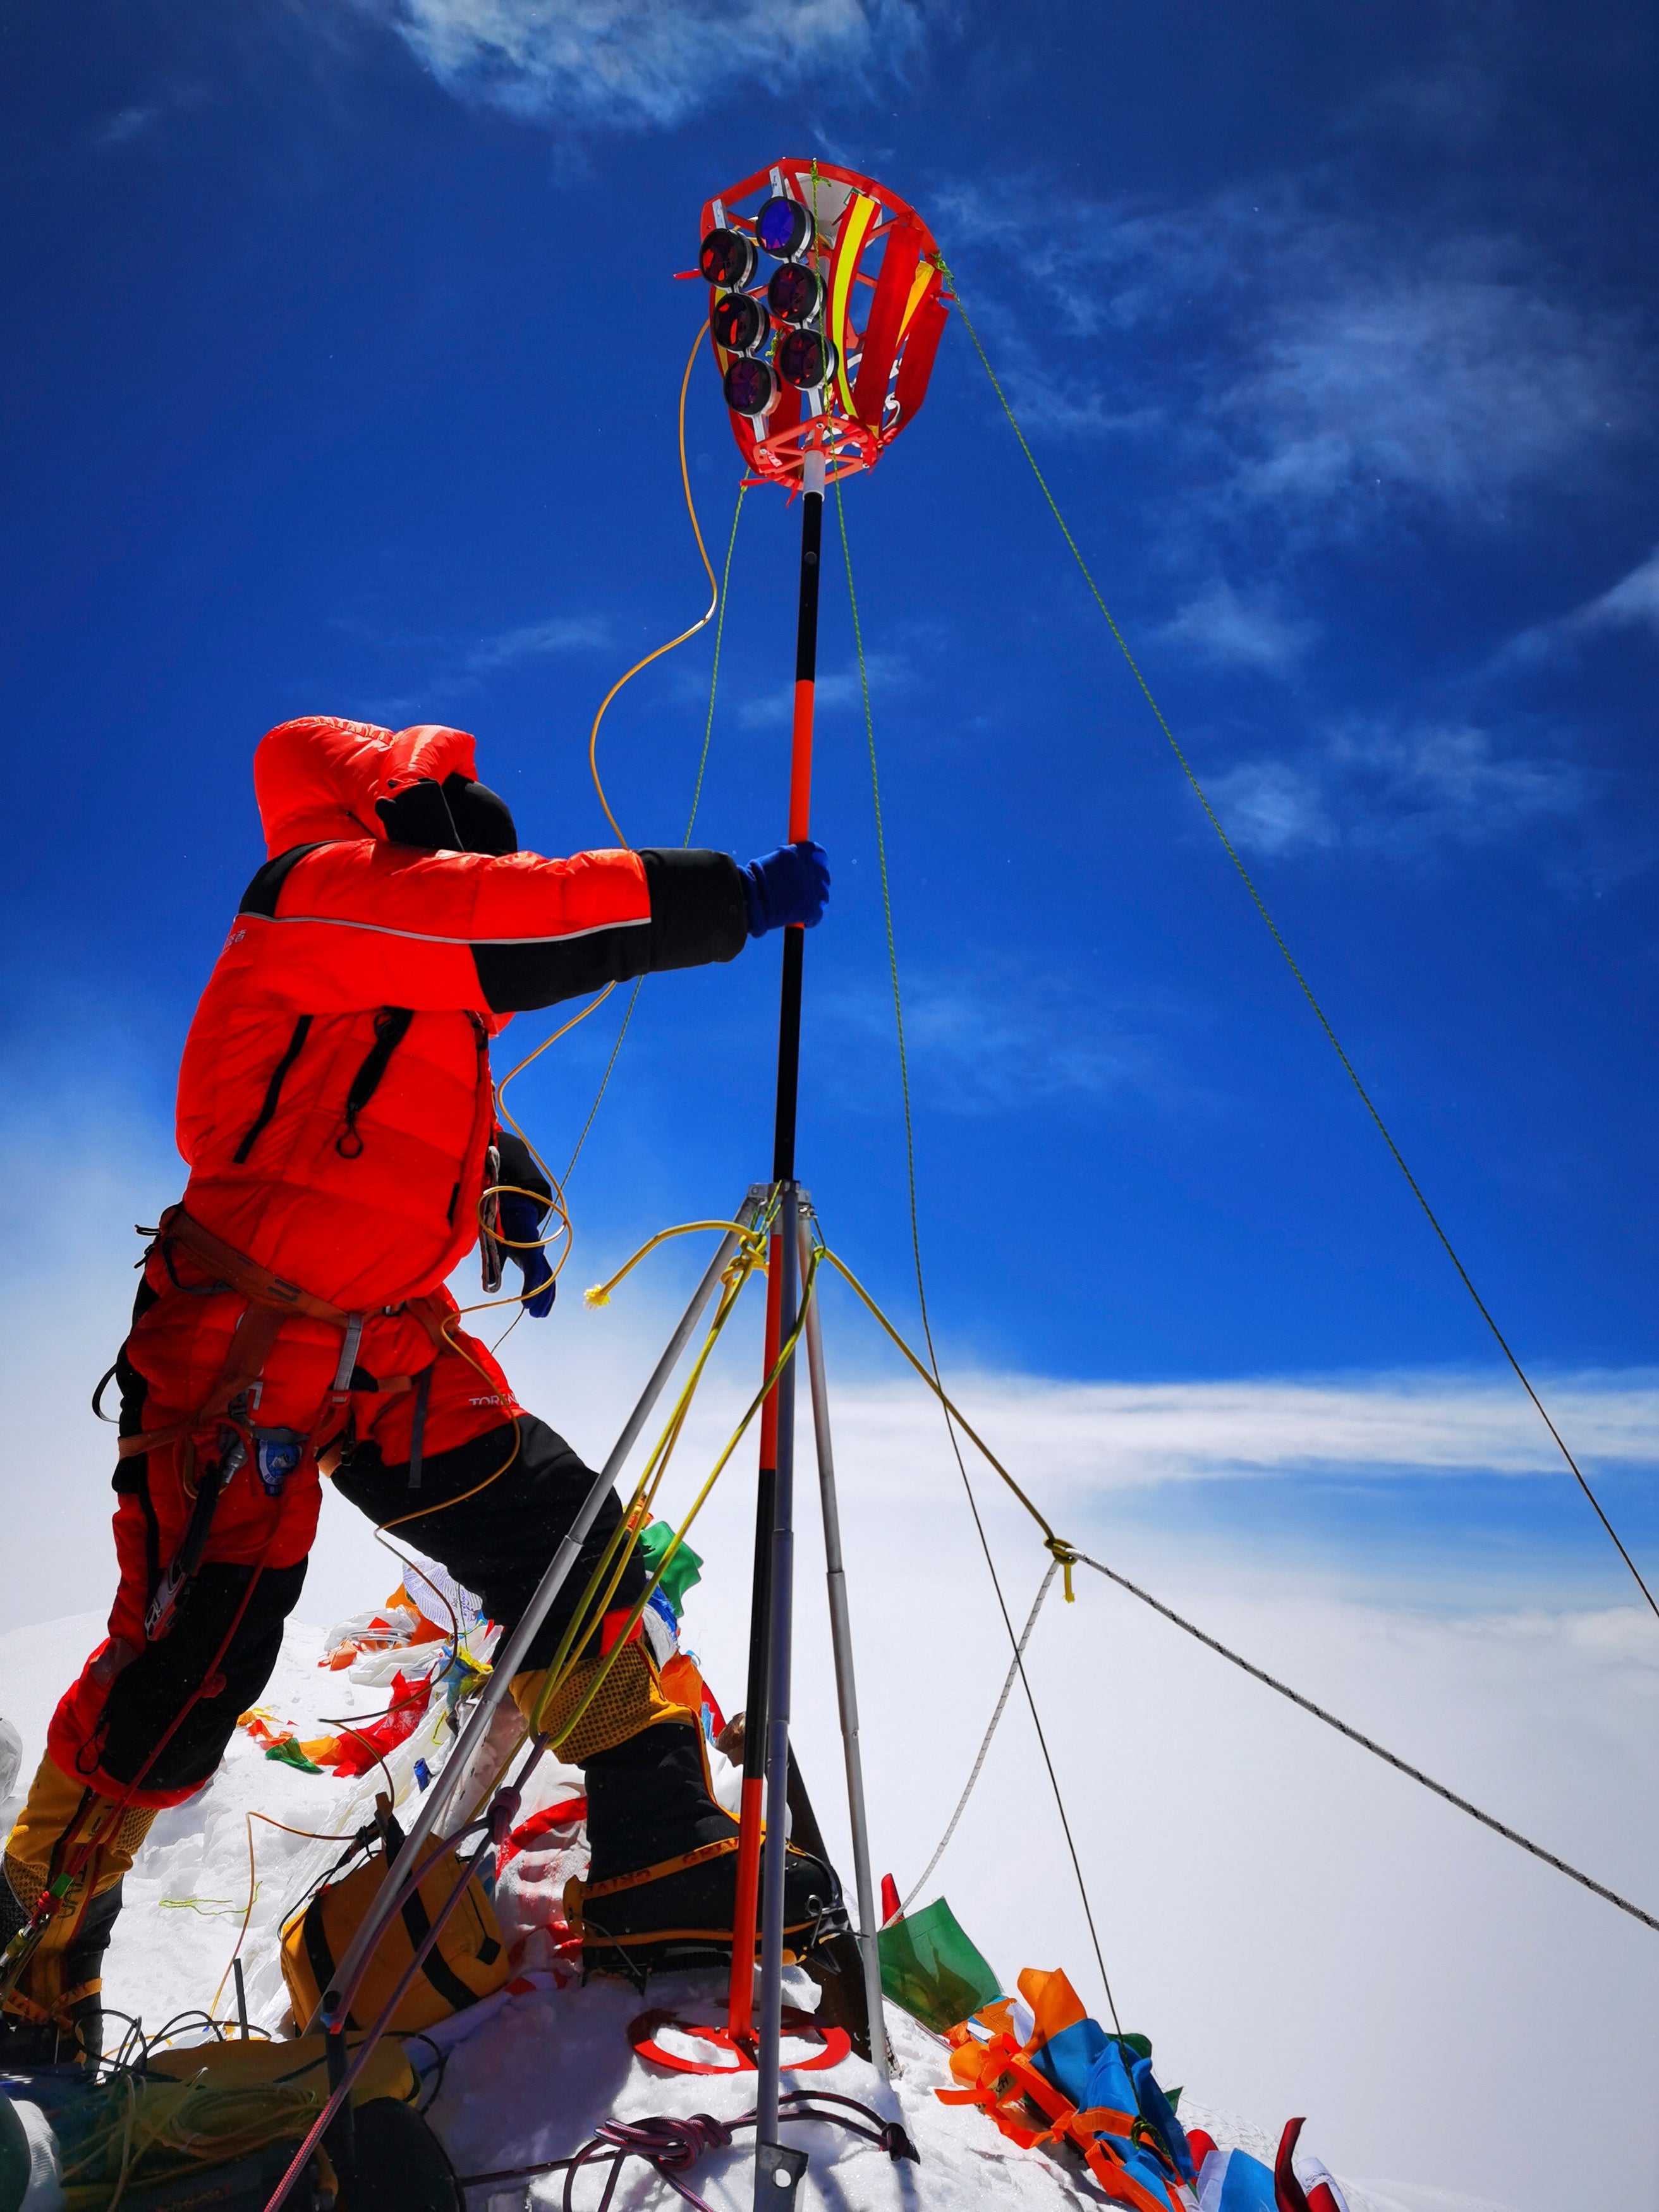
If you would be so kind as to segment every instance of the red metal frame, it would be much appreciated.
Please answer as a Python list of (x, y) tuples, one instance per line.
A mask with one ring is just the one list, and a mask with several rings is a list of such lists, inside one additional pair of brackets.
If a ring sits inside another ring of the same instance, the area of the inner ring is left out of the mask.
[[(948, 310), (936, 242), (930, 229), (907, 202), (867, 177), (826, 161), (786, 157), (704, 202), (700, 237), (718, 225), (752, 234), (757, 205), (781, 185), (817, 216), (817, 234), (805, 256), (824, 280), (826, 300), (822, 326), (836, 348), (838, 368), (815, 412), (806, 395), (786, 385), (777, 410), (759, 432), (748, 416), (731, 412), (733, 434), (750, 471), (746, 483), (799, 489), (807, 449), (823, 448), (828, 483), (872, 466), (921, 405)], [(854, 324), (854, 297), (868, 307), (860, 328)], [(722, 380), (732, 356), (714, 347)], [(763, 300), (764, 280), (749, 289)]]

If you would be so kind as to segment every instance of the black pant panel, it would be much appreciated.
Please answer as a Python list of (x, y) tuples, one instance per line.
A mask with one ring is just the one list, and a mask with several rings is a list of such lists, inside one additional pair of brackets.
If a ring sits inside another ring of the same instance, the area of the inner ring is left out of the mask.
[(217, 1767), (240, 1714), (258, 1700), (281, 1650), (284, 1622), (300, 1597), (307, 1569), (303, 1563), (261, 1571), (245, 1565), (210, 1564), (199, 1570), (179, 1604), (173, 1626), (161, 1641), (148, 1645), (115, 1678), (106, 1705), (99, 1740), (104, 1772), (121, 1782), (132, 1782), (191, 1695), (207, 1677), (245, 1595), (248, 1602), (216, 1671), (223, 1686), (192, 1705), (143, 1778), (141, 1788), (157, 1790), (186, 1788), (208, 1779)]
[[(459, 1583), (479, 1596), (489, 1615), (508, 1632), (516, 1626), (562, 1538), (570, 1528), (595, 1477), (570, 1446), (540, 1419), (519, 1415), (520, 1447), (503, 1473), (496, 1474), (514, 1452), (514, 1424), (501, 1425), (454, 1449), (423, 1458), (419, 1491), (410, 1491), (408, 1462), (387, 1466), (373, 1442), (354, 1446), (333, 1477), (336, 1490), (380, 1525), (398, 1519), (397, 1535), (442, 1564)], [(526, 1668), (546, 1665), (551, 1658), (622, 1513), (614, 1492), (606, 1498), (547, 1620), (529, 1648)], [(635, 1552), (623, 1575), (612, 1605), (630, 1604), (645, 1588), (645, 1568)], [(418, 1519), (401, 1519), (417, 1505), (423, 1508)]]

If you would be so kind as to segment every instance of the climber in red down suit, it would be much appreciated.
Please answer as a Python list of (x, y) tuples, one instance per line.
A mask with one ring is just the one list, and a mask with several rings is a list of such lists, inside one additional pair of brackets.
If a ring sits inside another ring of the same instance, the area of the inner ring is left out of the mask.
[[(121, 1576), (106, 1636), (54, 1712), (46, 1754), (5, 1848), (0, 1945), (35, 1918), (27, 1963), (5, 2002), (0, 2064), (100, 2047), (100, 1972), (127, 1869), (158, 1810), (185, 1800), (214, 1773), (240, 1714), (258, 1700), (301, 1587), (319, 1510), (319, 1458), (343, 1497), (443, 1563), (507, 1630), (517, 1622), (592, 1480), (570, 1446), (519, 1404), (489, 1350), (458, 1328), (445, 1279), (477, 1241), (486, 1185), (503, 1184), (501, 1231), (522, 1265), (532, 1312), (550, 1304), (550, 1275), (534, 1241), (550, 1192), (525, 1147), (496, 1128), (488, 1046), (512, 1017), (647, 972), (732, 959), (752, 933), (820, 918), (830, 879), (817, 847), (789, 846), (744, 867), (712, 850), (598, 850), (557, 860), (520, 851), (507, 806), (476, 780), (473, 738), (435, 725), (399, 732), (320, 716), (281, 725), (258, 744), (253, 777), (269, 858), (246, 892), (189, 1032), (179, 1080), (178, 1139), (190, 1181), (147, 1257), (132, 1328), (117, 1363), (122, 1417), (114, 1528)], [(663, 1696), (648, 1648), (636, 1635), (560, 1751), (586, 1768), (592, 1856), (585, 1930), (591, 1956), (653, 1963), (730, 1948), (736, 1828), (709, 1797), (699, 1727)], [(526, 1713), (621, 1508), (611, 1496), (512, 1689)], [(606, 1644), (602, 1625), (543, 1720), (556, 1735)], [(644, 1585), (635, 1565), (612, 1601), (625, 1610)], [(727, 1846), (687, 1869), (668, 1864), (713, 1841)], [(42, 1936), (36, 1909), (47, 1889), (58, 1891)]]

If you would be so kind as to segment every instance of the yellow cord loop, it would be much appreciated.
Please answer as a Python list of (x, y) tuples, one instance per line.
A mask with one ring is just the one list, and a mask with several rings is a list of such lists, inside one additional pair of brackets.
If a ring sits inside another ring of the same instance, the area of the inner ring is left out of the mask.
[[(720, 610), (720, 617), (704, 742), (685, 839), (689, 846), (709, 751), (726, 590), (744, 495), (740, 487), (721, 580), (718, 583), (702, 537), (690, 483), (685, 442), (685, 408), (690, 375), (705, 326), (701, 325), (687, 358), (679, 400), (678, 421), (680, 468), (690, 520), (712, 591), (708, 608), (695, 624), (634, 665), (607, 692), (596, 715), (590, 738), (590, 768), (601, 807), (620, 845), (631, 850), (609, 805), (597, 769), (597, 744), (600, 725), (611, 702), (624, 685), (653, 661), (698, 633)], [(560, 1217), (565, 1244), (554, 1272), (556, 1278), (568, 1259), (574, 1239), (563, 1190), (604, 1095), (642, 978), (635, 981), (635, 993), (592, 1107), (562, 1176), (555, 1174), (504, 1103), (507, 1087), (545, 1051), (598, 1009), (617, 987), (613, 980), (515, 1066), (495, 1085), (497, 1115), (521, 1138), (554, 1192), (554, 1206)]]
[(633, 665), (608, 690), (596, 714), (590, 738), (590, 769), (602, 809), (619, 843), (625, 849), (632, 849), (608, 803), (597, 767), (597, 744), (601, 724), (611, 702), (626, 684), (653, 661), (699, 633), (714, 617), (720, 599), (720, 587), (702, 535), (690, 490), (684, 438), (685, 404), (692, 368), (707, 325), (701, 323), (687, 358), (678, 405), (678, 439), (682, 477), (694, 534), (710, 583), (711, 597), (708, 609), (696, 623)]
[(1051, 1535), (1045, 1539), (1045, 1547), (1062, 1568), (1064, 1600), (1068, 1603), (1073, 1602), (1073, 1570), (1079, 1556), (1071, 1546), (1062, 1539)]
[(740, 1241), (739, 1250), (722, 1279), (729, 1281), (744, 1249), (752, 1245), (763, 1253), (771, 1217), (771, 1210), (746, 1230), (740, 1223), (716, 1219), (696, 1221), (669, 1227), (652, 1237), (605, 1282), (590, 1287), (584, 1294), (585, 1303), (592, 1309), (609, 1305), (612, 1291), (643, 1259), (664, 1242), (688, 1234), (707, 1231), (736, 1234)]
[[(775, 1364), (719, 1455), (642, 1593), (632, 1606), (626, 1622), (557, 1741), (566, 1741), (592, 1704), (717, 1481), (794, 1352), (802, 1334), (820, 1259), (833, 1256), (816, 1249), (806, 1270), (799, 1306), (793, 1326), (780, 1349)], [(550, 1692), (551, 1669), (549, 1684), (538, 1701), (533, 1725), (538, 1725)], [(725, 1303), (726, 1311), (735, 1301), (735, 1294)]]

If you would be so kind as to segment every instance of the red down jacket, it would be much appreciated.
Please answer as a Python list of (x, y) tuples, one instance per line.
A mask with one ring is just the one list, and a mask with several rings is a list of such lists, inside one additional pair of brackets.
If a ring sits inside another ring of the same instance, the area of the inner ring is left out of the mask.
[[(293, 1603), (320, 1507), (317, 1450), (348, 1425), (392, 1465), (409, 1459), (415, 1397), (407, 1379), (427, 1369), (424, 1450), (440, 1455), (501, 1425), (520, 1409), (486, 1347), (448, 1322), (444, 1351), (405, 1302), (420, 1297), (453, 1316), (444, 1279), (475, 1242), (495, 1108), (487, 1046), (515, 1011), (539, 1007), (643, 972), (732, 958), (747, 939), (745, 900), (735, 861), (711, 851), (595, 851), (565, 860), (424, 849), (390, 843), (375, 805), (422, 779), (475, 778), (473, 738), (436, 725), (394, 732), (329, 717), (285, 723), (264, 738), (255, 755), (255, 785), (270, 858), (249, 886), (193, 1020), (181, 1066), (176, 1117), (188, 1215), (239, 1255), (363, 1322), (354, 1365), (341, 1392), (342, 1328), (296, 1313), (286, 1316), (247, 1407), (257, 1430), (295, 1431), (313, 1446), (272, 1494), (245, 1462), (219, 1495), (203, 1565), (289, 1571), (273, 1619)], [(183, 1536), (195, 1493), (186, 1446), (163, 1438), (119, 1464), (115, 1534), (121, 1577), (107, 1636), (53, 1716), (48, 1748), (60, 1769), (115, 1796), (133, 1775), (101, 1767), (110, 1681), (145, 1650), (145, 1603)], [(194, 1421), (222, 1376), (246, 1303), (175, 1242), (151, 1252), (123, 1373), (123, 1426), (153, 1435)], [(218, 1757), (213, 1749), (175, 1782), (157, 1773), (132, 1802), (160, 1806), (189, 1794)], [(170, 1644), (146, 1654), (151, 1673), (167, 1674)]]
[(732, 958), (747, 939), (742, 881), (731, 858), (713, 852), (590, 851), (567, 860), (418, 850), (387, 843), (374, 804), (410, 781), (475, 772), (471, 737), (433, 725), (393, 732), (319, 717), (285, 724), (265, 736), (254, 757), (255, 787), (270, 860), (251, 884), (197, 1012), (184, 1054), (178, 1097), (178, 1143), (191, 1173), (184, 1203), (192, 1216), (245, 1255), (344, 1309), (360, 1310), (435, 1290), (472, 1243), (493, 1112), (487, 1042), (519, 1010), (544, 1006), (646, 971)]
[[(641, 972), (732, 958), (747, 937), (741, 877), (729, 856), (708, 851), (592, 851), (565, 860), (417, 849), (388, 843), (375, 803), (415, 781), (474, 775), (474, 740), (461, 731), (426, 725), (396, 733), (330, 717), (283, 724), (258, 747), (254, 779), (270, 860), (251, 883), (192, 1023), (180, 1070), (176, 1127), (190, 1176), (183, 1202), (190, 1216), (241, 1255), (340, 1309), (368, 1316), (356, 1361), (366, 1380), (409, 1376), (431, 1363), (430, 1338), (403, 1302), (428, 1295), (450, 1307), (444, 1279), (474, 1243), (494, 1109), (488, 1042), (517, 1010), (544, 1006)], [(174, 1249), (151, 1258), (147, 1280), (160, 1297), (135, 1325), (126, 1353), (147, 1386), (143, 1426), (155, 1431), (188, 1417), (215, 1387), (244, 1305), (238, 1296), (201, 1295), (205, 1273)], [(341, 1352), (340, 1331), (295, 1316), (266, 1359), (255, 1420), (313, 1434)], [(424, 1436), (428, 1451), (447, 1449), (516, 1410), (499, 1369), (470, 1342), (467, 1360), (440, 1362)], [(246, 1501), (228, 1491), (215, 1523), (212, 1556), (260, 1557), (270, 1517), (252, 1486)], [(271, 1565), (304, 1557), (315, 1526), (316, 1473), (309, 1464), (286, 1498)], [(388, 1461), (406, 1451), (408, 1392), (387, 1400), (353, 1399), (358, 1430), (380, 1429)]]

